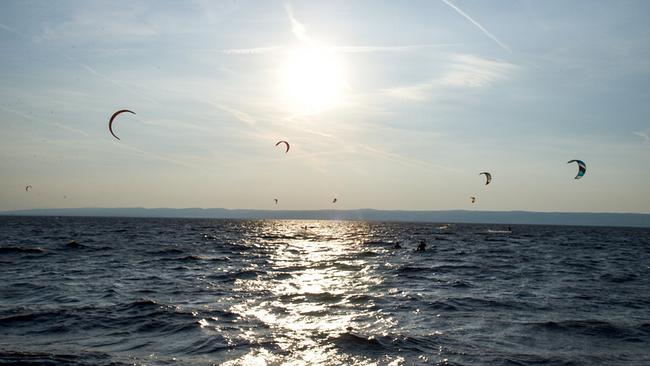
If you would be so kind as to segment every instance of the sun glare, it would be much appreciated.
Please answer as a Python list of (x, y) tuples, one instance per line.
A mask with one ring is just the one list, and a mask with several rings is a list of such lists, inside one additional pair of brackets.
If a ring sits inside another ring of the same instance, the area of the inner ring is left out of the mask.
[(333, 108), (340, 102), (346, 85), (344, 68), (341, 60), (336, 54), (324, 48), (314, 47), (300, 48), (292, 51), (283, 67), (281, 78), (284, 96), (293, 112), (311, 114), (321, 112)]

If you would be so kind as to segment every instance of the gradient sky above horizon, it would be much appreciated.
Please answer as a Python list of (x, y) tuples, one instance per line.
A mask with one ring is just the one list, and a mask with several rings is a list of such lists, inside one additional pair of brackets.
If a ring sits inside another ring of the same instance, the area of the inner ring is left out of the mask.
[[(644, 1), (368, 1), (241, 1), (161, 1), (0, 1), (0, 210), (66, 207), (206, 207), (282, 209), (360, 208), (434, 210), (453, 209), (612, 212), (650, 212), (650, 2)], [(114, 126), (120, 142), (110, 135), (106, 124), (113, 111), (127, 108), (138, 114), (120, 116)], [(573, 180), (578, 168), (569, 159), (583, 159), (589, 168), (583, 180)], [(285, 139), (292, 144), (288, 155), (274, 144)], [(485, 187), (481, 171), (493, 173), (493, 183)]]

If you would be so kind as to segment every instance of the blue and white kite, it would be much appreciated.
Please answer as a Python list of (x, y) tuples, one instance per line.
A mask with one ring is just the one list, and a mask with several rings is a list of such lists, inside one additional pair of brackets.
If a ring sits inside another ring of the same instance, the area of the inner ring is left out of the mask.
[(583, 177), (585, 175), (586, 171), (586, 164), (581, 160), (572, 160), (568, 161), (568, 164), (575, 162), (578, 164), (579, 171), (578, 172), (574, 179), (579, 179)]

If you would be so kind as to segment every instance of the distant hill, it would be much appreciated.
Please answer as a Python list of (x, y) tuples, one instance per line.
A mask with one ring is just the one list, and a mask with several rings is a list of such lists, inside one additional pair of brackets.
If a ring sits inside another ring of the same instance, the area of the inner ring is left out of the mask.
[(21, 210), (0, 212), (4, 216), (92, 216), (115, 217), (158, 217), (181, 218), (214, 218), (237, 219), (291, 219), (393, 221), (455, 223), (533, 224), (546, 225), (624, 226), (639, 227), (650, 227), (650, 214), (624, 213), (564, 213), (542, 212), (512, 211), (471, 211), (461, 210), (439, 211), (412, 211), (361, 209), (353, 210), (262, 210), (210, 208), (211, 209), (193, 208), (176, 209), (172, 208), (66, 208), (64, 209), (43, 209)]

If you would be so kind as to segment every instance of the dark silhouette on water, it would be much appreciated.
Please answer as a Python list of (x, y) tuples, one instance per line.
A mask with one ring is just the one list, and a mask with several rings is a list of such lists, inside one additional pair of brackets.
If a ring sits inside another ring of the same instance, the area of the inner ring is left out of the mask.
[(75, 240), (70, 240), (66, 245), (66, 247), (71, 248), (79, 248), (82, 246)]
[(394, 248), (395, 249), (401, 249), (402, 247), (399, 242), (397, 243), (395, 243)]
[(416, 247), (416, 251), (425, 251), (426, 249), (426, 245), (427, 245), (425, 241), (424, 240), (420, 240), (420, 242), (417, 248)]

